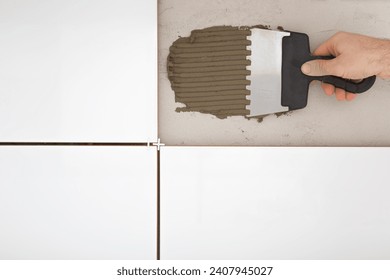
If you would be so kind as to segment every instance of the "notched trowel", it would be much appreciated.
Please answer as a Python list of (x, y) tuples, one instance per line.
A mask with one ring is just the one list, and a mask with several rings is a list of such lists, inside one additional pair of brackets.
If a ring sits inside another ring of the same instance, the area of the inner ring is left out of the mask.
[(175, 102), (185, 105), (176, 108), (176, 112), (197, 112), (214, 115), (219, 118), (223, 119), (231, 116), (256, 117), (304, 108), (307, 104), (309, 84), (314, 80), (319, 80), (354, 93), (360, 93), (369, 89), (375, 83), (375, 76), (365, 79), (358, 83), (333, 76), (311, 77), (304, 75), (301, 71), (302, 64), (313, 59), (330, 59), (334, 57), (315, 57), (310, 54), (309, 39), (306, 34), (284, 31), (269, 30), (263, 26), (247, 27), (217, 26), (191, 31), (190, 37), (181, 37), (172, 44), (167, 60), (167, 71), (171, 86), (175, 93)]
[(246, 88), (250, 90), (250, 94), (247, 98), (251, 101), (245, 108), (250, 112), (248, 117), (255, 117), (275, 113), (279, 113), (304, 108), (307, 104), (309, 84), (314, 80), (322, 81), (328, 83), (352, 93), (361, 93), (370, 89), (376, 80), (376, 76), (369, 77), (357, 83), (334, 76), (329, 76), (313, 77), (304, 75), (301, 71), (302, 64), (310, 60), (317, 59), (330, 59), (335, 58), (330, 56), (313, 56), (310, 54), (309, 39), (306, 34), (286, 31), (279, 31), (257, 28), (251, 28), (251, 35), (246, 38), (251, 41), (251, 45), (246, 48), (252, 52), (248, 58), (252, 63), (246, 68), (251, 71), (247, 78), (251, 82)]

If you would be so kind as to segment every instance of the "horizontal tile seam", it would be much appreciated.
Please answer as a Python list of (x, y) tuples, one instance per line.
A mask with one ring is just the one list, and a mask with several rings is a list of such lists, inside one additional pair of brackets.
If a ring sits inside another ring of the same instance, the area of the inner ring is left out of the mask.
[(149, 146), (150, 144), (151, 143), (145, 142), (0, 142), (0, 146)]

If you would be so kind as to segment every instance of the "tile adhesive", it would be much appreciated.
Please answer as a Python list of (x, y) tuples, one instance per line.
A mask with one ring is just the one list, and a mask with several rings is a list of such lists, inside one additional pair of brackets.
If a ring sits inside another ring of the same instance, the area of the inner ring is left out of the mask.
[[(196, 30), (192, 30), (190, 37), (182, 37), (175, 41), (170, 48), (167, 65), (168, 69), (168, 77), (175, 95), (175, 101), (183, 104), (186, 106), (176, 108), (176, 112), (199, 112), (214, 115), (221, 119), (231, 116), (245, 116), (250, 113), (246, 108), (250, 101), (246, 99), (250, 92), (247, 87), (251, 82), (246, 78), (251, 74), (247, 67), (252, 63), (249, 59), (251, 41), (246, 38), (251, 35), (251, 28), (269, 28), (266, 26), (260, 26), (247, 27), (219, 26)], [(262, 116), (257, 118), (261, 120)]]

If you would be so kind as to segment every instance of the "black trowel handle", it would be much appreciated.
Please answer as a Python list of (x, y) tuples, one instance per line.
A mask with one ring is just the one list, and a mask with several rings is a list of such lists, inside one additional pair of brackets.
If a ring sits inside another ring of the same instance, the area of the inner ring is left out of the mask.
[[(312, 80), (317, 80), (333, 85), (337, 88), (340, 88), (352, 93), (356, 93), (357, 94), (362, 93), (366, 91), (372, 87), (376, 80), (376, 76), (371, 76), (362, 80), (358, 82), (354, 82), (354, 81), (348, 79), (344, 79), (340, 77), (335, 76), (331, 76), (327, 75), (329, 76), (318, 76), (312, 77)], [(311, 56), (309, 60), (322, 59), (329, 60), (335, 58), (332, 56)]]
[(282, 46), (282, 106), (287, 106), (290, 110), (294, 110), (304, 108), (307, 104), (309, 85), (313, 80), (319, 80), (334, 85), (335, 87), (344, 89), (349, 92), (356, 93), (361, 93), (368, 90), (374, 83), (376, 79), (376, 76), (369, 77), (357, 83), (335, 76), (315, 76), (317, 77), (308, 76), (302, 73), (301, 68), (302, 64), (308, 61), (316, 59), (332, 59), (335, 57), (320, 57), (312, 56), (310, 52), (309, 41), (307, 34), (288, 31), (291, 35), (283, 37)]

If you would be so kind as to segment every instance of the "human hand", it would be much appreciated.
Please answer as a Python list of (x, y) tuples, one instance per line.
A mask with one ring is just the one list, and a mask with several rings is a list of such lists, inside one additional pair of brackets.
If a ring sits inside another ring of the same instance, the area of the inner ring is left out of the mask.
[[(357, 34), (342, 32), (338, 32), (315, 50), (313, 54), (320, 56), (326, 56), (331, 55), (336, 58), (329, 60), (314, 60), (307, 62), (302, 65), (301, 70), (304, 74), (311, 76), (319, 76), (332, 75), (341, 77), (347, 79), (360, 80), (373, 75), (376, 75), (382, 78), (390, 78), (390, 40), (379, 39)], [(322, 83), (322, 87), (325, 93), (330, 96), (335, 93), (337, 100), (353, 100), (357, 95), (335, 87), (333, 85)]]

